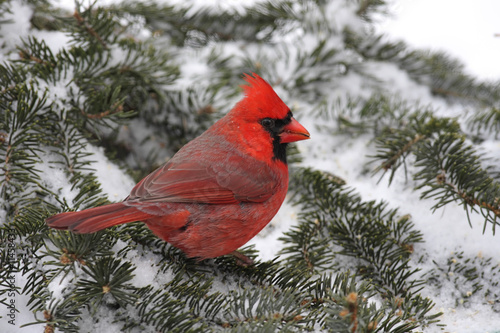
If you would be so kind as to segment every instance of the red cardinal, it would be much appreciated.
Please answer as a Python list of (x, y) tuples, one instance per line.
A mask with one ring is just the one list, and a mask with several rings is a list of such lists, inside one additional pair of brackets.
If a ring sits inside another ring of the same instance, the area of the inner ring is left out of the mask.
[(284, 201), (288, 186), (288, 171), (286, 157), (286, 147), (288, 143), (310, 138), (308, 131), (293, 118), (290, 110), (277, 95), (269, 84), (257, 75), (244, 75), (249, 85), (243, 86), (245, 97), (227, 114), (201, 135), (184, 146), (166, 163), (139, 182), (124, 201), (76, 212), (66, 212), (48, 218), (46, 222), (51, 228), (71, 230), (76, 233), (93, 233), (115, 225), (142, 220), (157, 236), (183, 251), (187, 256), (203, 259), (232, 254), (247, 263), (249, 259), (236, 251), (266, 226), (275, 215)]

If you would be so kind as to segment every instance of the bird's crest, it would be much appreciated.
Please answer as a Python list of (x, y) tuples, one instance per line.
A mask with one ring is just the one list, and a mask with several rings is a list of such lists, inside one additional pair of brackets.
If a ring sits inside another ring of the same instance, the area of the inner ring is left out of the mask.
[(288, 107), (280, 98), (269, 84), (263, 79), (255, 73), (244, 74), (244, 79), (249, 85), (242, 85), (245, 94), (245, 98), (240, 103), (240, 105), (260, 118), (270, 118), (281, 119), (287, 116), (290, 109)]

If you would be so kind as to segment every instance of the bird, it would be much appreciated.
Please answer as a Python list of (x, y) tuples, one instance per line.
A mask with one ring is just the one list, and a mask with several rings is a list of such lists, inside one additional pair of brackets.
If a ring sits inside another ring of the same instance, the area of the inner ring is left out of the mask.
[(255, 73), (244, 74), (242, 79), (247, 83), (242, 86), (244, 96), (227, 114), (216, 122), (203, 133), (183, 146), (171, 159), (137, 183), (124, 201), (78, 211), (60, 213), (46, 219), (46, 224), (51, 228), (83, 234), (94, 233), (113, 226), (131, 222), (141, 221), (158, 237), (184, 252), (187, 257), (202, 260), (232, 254), (242, 265), (250, 265), (254, 261), (237, 250), (260, 232), (275, 216), (285, 199), (288, 188), (287, 144), (310, 138), (310, 133), (294, 118), (290, 109), (279, 97), (268, 82)]

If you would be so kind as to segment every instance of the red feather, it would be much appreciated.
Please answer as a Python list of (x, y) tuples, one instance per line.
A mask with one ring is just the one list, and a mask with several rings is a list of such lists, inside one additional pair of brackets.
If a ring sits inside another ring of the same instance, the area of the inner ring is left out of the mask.
[(277, 180), (278, 176), (266, 163), (258, 161), (250, 161), (244, 156), (232, 156), (228, 159), (227, 151), (232, 148), (228, 142), (222, 141), (215, 143), (210, 143), (210, 154), (202, 154), (193, 162), (192, 157), (207, 138), (201, 137), (193, 144), (189, 144), (176, 154), (175, 158), (149, 175), (135, 186), (127, 200), (135, 203), (150, 202), (165, 202), (223, 204), (232, 204), (240, 202), (264, 202), (273, 194), (273, 183), (270, 179)]
[(55, 215), (47, 219), (46, 222), (50, 227), (57, 229), (67, 229), (77, 233), (93, 233), (119, 224), (141, 220), (148, 217), (149, 215), (132, 207), (125, 206), (123, 203), (115, 203), (108, 205), (92, 208), (83, 211), (75, 212), (68, 212)]

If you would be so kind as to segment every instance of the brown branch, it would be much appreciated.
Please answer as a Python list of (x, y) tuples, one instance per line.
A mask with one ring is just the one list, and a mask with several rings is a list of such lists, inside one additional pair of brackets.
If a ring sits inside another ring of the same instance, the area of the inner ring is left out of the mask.
[(468, 204), (471, 206), (478, 206), (486, 209), (492, 212), (497, 216), (500, 217), (500, 207), (498, 203), (494, 204), (488, 203), (484, 201), (481, 201), (473, 196), (471, 196), (466, 192), (459, 189), (453, 184), (446, 180), (446, 176), (444, 171), (436, 177), (438, 184), (444, 184), (448, 186), (461, 198)]
[(391, 168), (402, 155), (410, 150), (414, 145), (420, 141), (425, 139), (426, 135), (416, 134), (414, 138), (406, 144), (405, 144), (401, 150), (400, 150), (393, 156), (386, 161), (381, 164), (375, 171), (379, 171), (380, 169), (384, 169), (384, 171), (386, 171)]
[(47, 66), (53, 67), (57, 66), (53, 63), (46, 61), (34, 56), (27, 51), (28, 50), (24, 50), (19, 52), (19, 55), (21, 59), (24, 59), (32, 61), (36, 63), (41, 64)]
[[(468, 195), (467, 193), (455, 188), (456, 193), (465, 201), (471, 206), (476, 205), (486, 209), (492, 212), (497, 216), (500, 217), (500, 208), (498, 205), (494, 205), (478, 199)], [(453, 186), (453, 184), (446, 183), (449, 185)]]
[[(310, 258), (310, 252), (308, 247), (307, 245), (309, 244), (307, 244), (303, 246), (302, 249), (303, 258), (306, 263), (307, 267), (311, 273), (312, 272), (314, 271), (314, 265)], [(320, 222), (317, 218), (314, 222), (315, 224), (314, 233), (317, 233), (321, 228), (322, 227)]]
[(73, 17), (77, 20), (78, 24), (84, 27), (85, 29), (89, 34), (97, 39), (105, 49), (108, 49), (107, 43), (103, 40), (99, 34), (93, 29), (77, 11), (75, 11), (73, 15)]
[(110, 115), (112, 115), (120, 112), (123, 111), (123, 105), (120, 103), (115, 103), (112, 107), (112, 108), (97, 114), (90, 114), (86, 113), (83, 109), (80, 109), (81, 113), (86, 117), (89, 119), (102, 119)]
[(86, 113), (83, 109), (80, 109), (81, 113), (86, 117), (89, 119), (101, 119), (107, 116), (112, 112), (109, 110), (104, 111), (98, 114), (90, 114)]
[(311, 260), (310, 259), (309, 253), (308, 249), (304, 246), (302, 249), (304, 261), (305, 261), (308, 269), (312, 272), (314, 271), (314, 266)]
[(456, 97), (460, 97), (464, 98), (467, 97), (455, 91), (448, 90), (441, 88), (433, 88), (432, 91), (433, 94), (443, 95)]

